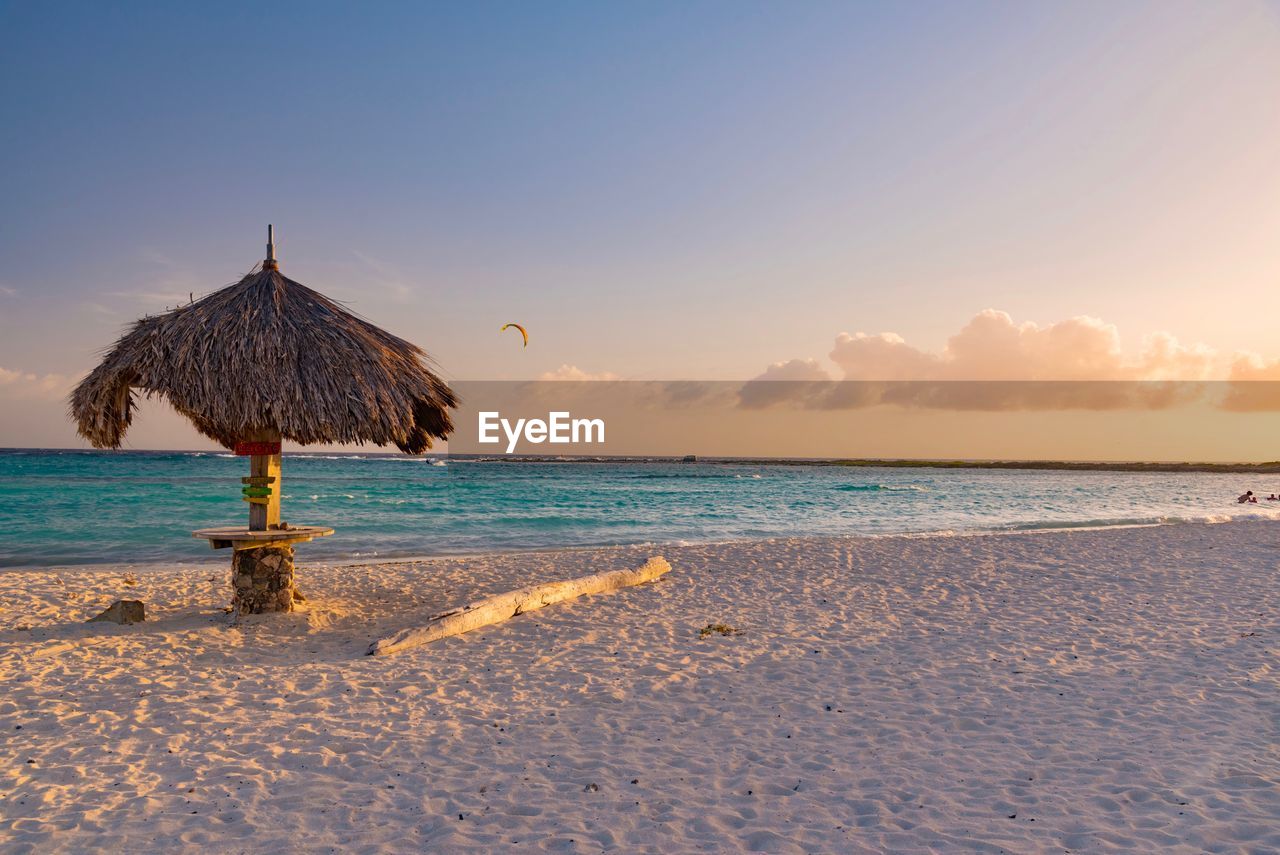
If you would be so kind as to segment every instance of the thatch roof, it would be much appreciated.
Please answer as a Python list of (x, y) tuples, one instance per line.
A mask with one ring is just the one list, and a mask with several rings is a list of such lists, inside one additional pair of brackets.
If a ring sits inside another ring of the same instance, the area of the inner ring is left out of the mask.
[(449, 411), (458, 401), (445, 382), (428, 369), (429, 358), (423, 350), (362, 320), (328, 298), (282, 275), (271, 258), (236, 284), (172, 311), (136, 322), (70, 396), (71, 413), (81, 435), (97, 447), (118, 447), (132, 419), (137, 391), (164, 398), (203, 434), (228, 447), (272, 430), (297, 443), (354, 443), (393, 444), (411, 454), (430, 449), (433, 438), (444, 439), (453, 429)]

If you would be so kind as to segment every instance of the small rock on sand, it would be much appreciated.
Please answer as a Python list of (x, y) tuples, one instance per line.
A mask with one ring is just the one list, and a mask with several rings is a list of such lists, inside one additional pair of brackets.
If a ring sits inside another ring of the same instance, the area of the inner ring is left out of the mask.
[(143, 602), (138, 600), (120, 600), (115, 602), (97, 616), (92, 618), (87, 622), (111, 622), (126, 625), (145, 621), (145, 610)]

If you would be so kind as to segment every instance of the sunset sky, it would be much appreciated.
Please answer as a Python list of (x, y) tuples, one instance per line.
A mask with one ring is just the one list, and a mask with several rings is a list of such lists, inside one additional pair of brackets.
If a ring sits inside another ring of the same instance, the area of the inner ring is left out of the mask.
[[(65, 416), (64, 394), (131, 320), (234, 282), (262, 258), (266, 223), (275, 223), (284, 272), (433, 352), (448, 379), (610, 376), (643, 379), (1187, 379), (1280, 376), (1280, 66), (1280, 6), (1261, 2), (1164, 3), (750, 3), (222, 4), (207, 6), (6, 3), (0, 6), (0, 148), (5, 166), (0, 203), (0, 446), (81, 446)], [(173, 419), (138, 431), (134, 447), (207, 446)], [(511, 320), (529, 327), (529, 349), (498, 327)]]

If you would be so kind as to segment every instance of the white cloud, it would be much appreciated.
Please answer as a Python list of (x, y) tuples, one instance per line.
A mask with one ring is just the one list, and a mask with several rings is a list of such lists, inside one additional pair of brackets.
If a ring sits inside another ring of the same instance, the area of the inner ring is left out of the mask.
[(761, 375), (744, 385), (739, 392), (739, 400), (742, 406), (751, 409), (760, 409), (791, 401), (812, 399), (822, 395), (825, 387), (829, 386), (833, 376), (814, 359), (793, 359), (788, 361), (773, 363)]
[(772, 363), (761, 376), (755, 379), (769, 381), (823, 381), (832, 379), (831, 375), (814, 359), (795, 359), (785, 362)]
[(940, 364), (938, 357), (924, 353), (907, 344), (903, 338), (893, 333), (882, 333), (874, 336), (859, 332), (853, 335), (842, 333), (837, 337), (834, 348), (828, 356), (843, 370), (844, 380), (916, 380), (937, 375)]
[(538, 380), (545, 381), (612, 381), (621, 379), (618, 375), (611, 372), (586, 372), (574, 365), (563, 364), (554, 371), (545, 372), (538, 376)]
[(41, 375), (29, 372), (0, 367), (0, 397), (8, 399), (57, 399), (63, 397), (70, 391), (72, 380), (67, 375), (52, 373)]

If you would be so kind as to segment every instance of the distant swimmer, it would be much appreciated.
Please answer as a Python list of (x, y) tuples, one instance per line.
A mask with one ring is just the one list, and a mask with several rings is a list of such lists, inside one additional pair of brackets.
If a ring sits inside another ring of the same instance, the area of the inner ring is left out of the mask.
[(1274, 494), (1267, 496), (1267, 501), (1276, 501), (1280, 500), (1280, 496), (1278, 496)]
[(1256, 503), (1257, 499), (1254, 495), (1251, 490), (1250, 490), (1238, 497), (1238, 503)]

